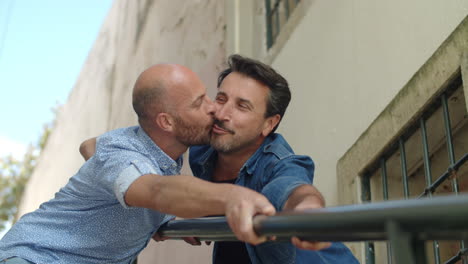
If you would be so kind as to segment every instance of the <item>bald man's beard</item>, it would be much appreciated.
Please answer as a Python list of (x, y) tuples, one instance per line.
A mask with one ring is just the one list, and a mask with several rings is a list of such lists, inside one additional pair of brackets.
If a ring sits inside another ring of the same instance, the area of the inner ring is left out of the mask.
[(187, 146), (198, 145), (204, 145), (209, 144), (210, 141), (211, 131), (213, 123), (211, 122), (206, 126), (203, 127), (198, 124), (193, 125), (176, 116), (175, 121), (176, 126), (175, 133), (176, 139), (181, 143)]

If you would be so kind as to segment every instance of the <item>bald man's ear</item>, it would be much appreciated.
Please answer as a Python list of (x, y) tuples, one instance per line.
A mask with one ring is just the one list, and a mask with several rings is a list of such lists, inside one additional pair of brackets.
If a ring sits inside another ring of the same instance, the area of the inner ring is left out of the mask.
[(172, 132), (174, 127), (174, 120), (172, 116), (170, 114), (166, 113), (159, 113), (156, 118), (156, 122), (159, 127), (163, 130), (168, 132)]
[(262, 135), (266, 137), (266, 135), (267, 137), (270, 133), (276, 126), (279, 122), (281, 118), (282, 117), (278, 114), (275, 115), (270, 117), (268, 117), (265, 121), (264, 126), (262, 131)]

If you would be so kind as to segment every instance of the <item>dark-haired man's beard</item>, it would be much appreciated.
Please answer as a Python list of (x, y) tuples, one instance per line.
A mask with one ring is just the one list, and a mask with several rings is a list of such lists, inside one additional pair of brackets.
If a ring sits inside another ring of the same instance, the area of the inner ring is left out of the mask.
[(226, 127), (223, 122), (219, 121), (220, 120), (215, 120), (215, 124), (229, 132), (228, 134), (220, 135), (212, 134), (210, 144), (217, 152), (221, 153), (228, 154), (244, 150), (253, 146), (258, 140), (258, 133), (253, 133), (250, 135), (241, 135), (235, 131)]
[(192, 125), (178, 117), (175, 117), (175, 122), (176, 126), (175, 135), (177, 140), (183, 144), (187, 146), (198, 145), (205, 145), (210, 143), (211, 130), (212, 126), (212, 122), (206, 126), (202, 126), (199, 124)]

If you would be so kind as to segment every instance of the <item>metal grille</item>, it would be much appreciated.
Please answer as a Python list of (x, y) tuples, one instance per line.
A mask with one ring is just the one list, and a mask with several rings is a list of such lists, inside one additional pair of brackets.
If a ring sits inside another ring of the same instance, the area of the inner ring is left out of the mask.
[(301, 0), (265, 0), (266, 12), (267, 37), (267, 47), (268, 49), (272, 47), (281, 29), (285, 24), (289, 18), (292, 12), (300, 1)]
[[(468, 153), (466, 153), (468, 134), (467, 116), (461, 76), (457, 75), (442, 93), (437, 96), (422, 112), (386, 149), (365, 171), (362, 177), (362, 200), (372, 202), (379, 200), (418, 198), (436, 196), (440, 194), (451, 193), (458, 194), (460, 190), (459, 179), (465, 182), (468, 177), (468, 166), (464, 165), (468, 160)], [(459, 263), (467, 264), (466, 258), (462, 258), (466, 254), (465, 242), (446, 242), (430, 241), (430, 245), (425, 245), (424, 241), (418, 241), (413, 246), (420, 263)], [(366, 263), (375, 263), (377, 246), (374, 242), (366, 242), (365, 246), (366, 254)], [(389, 241), (381, 249), (385, 248), (387, 262), (394, 263), (397, 254)], [(388, 227), (398, 234), (398, 226)], [(431, 248), (432, 254), (425, 254), (427, 248)], [(458, 139), (458, 144), (454, 144), (454, 138)], [(441, 175), (434, 180), (433, 175)], [(453, 253), (455, 247), (457, 252)]]

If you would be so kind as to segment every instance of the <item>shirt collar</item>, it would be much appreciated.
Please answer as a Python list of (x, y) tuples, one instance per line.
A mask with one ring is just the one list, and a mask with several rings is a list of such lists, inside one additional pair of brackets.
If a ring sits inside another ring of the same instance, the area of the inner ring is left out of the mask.
[(174, 160), (165, 153), (146, 133), (141, 127), (138, 127), (137, 133), (137, 137), (143, 142), (146, 147), (149, 154), (154, 157), (159, 165), (162, 172), (168, 172), (172, 171), (176, 174), (179, 174), (183, 164), (183, 159), (181, 155), (177, 160)]
[(262, 144), (256, 151), (247, 161), (242, 167), (240, 171), (244, 170), (245, 169), (247, 171), (248, 175), (252, 175), (254, 172), (260, 159), (260, 156), (271, 146), (269, 146), (273, 139), (272, 135), (270, 134), (271, 135), (267, 136)]
[(209, 147), (207, 151), (203, 153), (200, 157), (199, 162), (200, 165), (205, 165), (209, 163), (210, 162), (214, 163), (215, 161), (216, 155), (217, 157), (217, 152), (211, 147)]
[[(260, 159), (259, 158), (262, 154), (268, 150), (271, 146), (272, 141), (274, 141), (274, 134), (269, 134), (271, 135), (267, 136), (262, 144), (256, 151), (247, 161), (241, 168), (240, 171), (245, 169), (249, 175), (252, 175), (254, 172)], [(214, 162), (216, 161), (217, 153), (212, 147), (208, 147), (210, 148), (200, 156), (198, 163), (205, 171), (209, 166), (210, 164), (214, 166)]]

